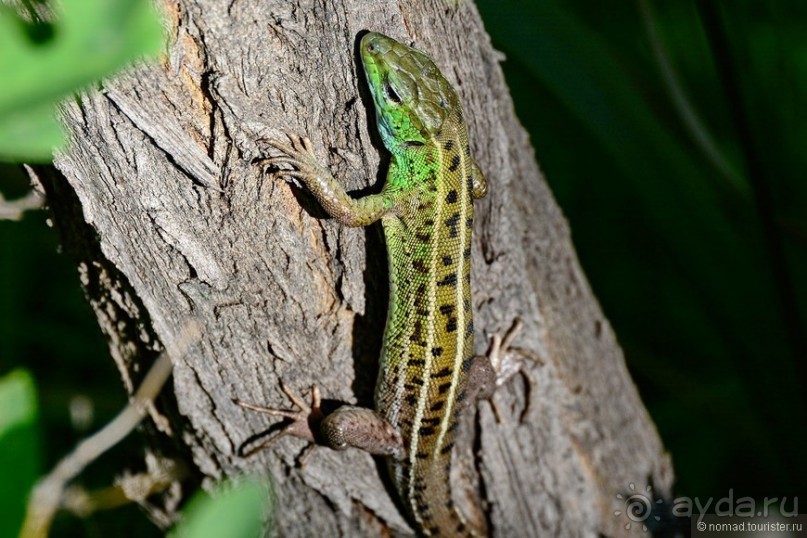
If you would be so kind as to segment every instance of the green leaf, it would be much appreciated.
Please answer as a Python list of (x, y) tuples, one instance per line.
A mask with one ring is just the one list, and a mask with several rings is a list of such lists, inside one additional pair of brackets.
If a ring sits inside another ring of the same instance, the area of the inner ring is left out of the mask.
[(52, 150), (61, 148), (64, 142), (64, 134), (62, 126), (55, 117), (55, 107), (50, 103), (39, 103), (12, 113), (7, 114), (0, 119), (0, 160), (22, 160), (28, 162), (50, 162)]
[(273, 497), (266, 486), (249, 481), (245, 481), (236, 485), (230, 489), (226, 486), (220, 488), (212, 497), (203, 492), (197, 493), (185, 509), (183, 519), (171, 534), (171, 538), (218, 538), (222, 536), (233, 538), (253, 538), (261, 535), (262, 526)]
[(4, 515), (0, 520), (0, 536), (16, 536), (23, 521), (28, 493), (36, 480), (39, 472), (40, 456), (36, 422), (38, 414), (33, 380), (26, 371), (16, 370), (0, 379), (0, 478), (0, 504), (3, 508)]
[(139, 57), (156, 54), (161, 50), (163, 41), (160, 20), (149, 0), (72, 0), (59, 5), (62, 9), (52, 25), (26, 23), (8, 7), (0, 6), (0, 80), (4, 81), (0, 89), (0, 157), (39, 160), (48, 156), (48, 149), (63, 138), (45, 110), (52, 107), (71, 93), (112, 74)]

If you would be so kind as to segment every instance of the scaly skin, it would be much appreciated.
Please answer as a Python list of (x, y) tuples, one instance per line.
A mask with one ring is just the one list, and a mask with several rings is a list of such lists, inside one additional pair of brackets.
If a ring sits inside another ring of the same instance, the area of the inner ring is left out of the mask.
[(392, 478), (405, 506), (420, 533), (427, 536), (484, 536), (484, 523), (472, 523), (457, 507), (451, 492), (449, 474), (459, 411), (464, 408), (468, 378), (474, 356), (474, 332), (471, 295), (471, 238), (473, 218), (473, 199), (486, 195), (486, 181), (471, 155), (462, 109), (455, 92), (428, 56), (381, 34), (369, 33), (361, 40), (361, 58), (375, 106), (378, 129), (392, 159), (383, 192), (354, 200), (314, 157), (309, 140), (292, 138), (292, 143), (269, 142), (286, 155), (268, 159), (273, 164), (290, 164), (294, 169), (279, 172), (300, 179), (331, 216), (348, 226), (365, 226), (381, 219), (386, 240), (390, 272), (389, 308), (375, 398), (376, 414), (345, 405), (323, 422), (324, 436), (329, 444), (340, 448), (349, 445), (388, 455)]

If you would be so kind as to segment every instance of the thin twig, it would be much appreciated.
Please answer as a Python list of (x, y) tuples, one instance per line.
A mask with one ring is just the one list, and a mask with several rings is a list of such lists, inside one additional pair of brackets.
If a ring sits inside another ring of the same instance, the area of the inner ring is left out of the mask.
[(60, 508), (81, 517), (87, 517), (96, 511), (113, 509), (130, 503), (143, 501), (151, 495), (169, 488), (173, 482), (187, 476), (187, 469), (181, 461), (158, 457), (152, 454), (146, 454), (146, 471), (135, 474), (126, 474), (116, 480), (114, 485), (99, 489), (89, 491), (75, 485), (69, 487), (65, 490)]
[(146, 414), (148, 404), (153, 401), (164, 385), (172, 371), (171, 356), (179, 357), (185, 354), (192, 343), (198, 340), (200, 330), (197, 322), (189, 321), (183, 328), (171, 351), (167, 349), (160, 354), (128, 405), (109, 423), (95, 434), (79, 443), (73, 451), (62, 459), (51, 472), (36, 485), (29, 499), (25, 521), (19, 537), (24, 538), (42, 538), (46, 537), (54, 515), (61, 506), (66, 486), (89, 464), (128, 435), (141, 421)]
[(10, 220), (15, 221), (21, 219), (24, 212), (28, 210), (40, 209), (43, 205), (44, 199), (34, 191), (30, 191), (26, 196), (15, 200), (8, 201), (0, 193), (0, 220)]

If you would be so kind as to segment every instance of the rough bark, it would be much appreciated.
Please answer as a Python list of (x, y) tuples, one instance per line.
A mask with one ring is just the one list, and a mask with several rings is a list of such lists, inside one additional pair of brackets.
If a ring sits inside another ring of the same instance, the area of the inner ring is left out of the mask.
[(204, 336), (189, 356), (175, 361), (173, 389), (153, 415), (167, 436), (156, 442), (186, 456), (200, 478), (217, 479), (251, 471), (271, 476), (279, 501), (271, 531), (284, 536), (370, 536), (410, 532), (374, 459), (358, 451), (318, 450), (301, 470), (294, 463), (305, 443), (291, 438), (250, 459), (239, 458), (238, 447), (273, 421), (232, 404), (231, 398), (271, 405), (286, 405), (277, 378), (301, 391), (318, 382), (327, 398), (370, 405), (386, 305), (386, 260), (379, 229), (347, 229), (326, 218), (306, 192), (265, 174), (259, 158), (268, 154), (262, 138), (282, 136), (284, 130), (309, 135), (318, 153), (350, 190), (374, 190), (383, 182), (386, 159), (374, 127), (367, 91), (356, 60), (357, 36), (366, 28), (382, 32), (429, 52), (458, 90), (468, 118), (473, 152), (488, 177), (491, 192), (477, 204), (473, 258), (477, 351), (483, 352), (489, 337), (521, 317), (527, 325), (517, 344), (540, 357), (494, 396), (504, 421), (497, 423), (488, 403), (479, 404), (478, 461), (494, 536), (624, 535), (626, 520), (613, 514), (624, 507), (615, 494), (652, 483), (658, 496), (669, 492), (673, 475), (669, 461), (627, 371), (621, 351), (580, 269), (565, 221), (537, 167), (527, 134), (518, 122), (499, 66), (502, 56), (493, 49), (474, 4), (424, 0), (406, 4), (350, 0), (230, 2), (203, 0), (165, 4), (171, 41), (160, 65), (141, 66), (64, 106), (64, 116), (72, 134), (72, 147), (55, 163), (62, 176), (44, 182), (66, 246), (78, 257), (82, 280), (130, 392), (160, 346), (169, 345), (187, 318), (200, 321)]

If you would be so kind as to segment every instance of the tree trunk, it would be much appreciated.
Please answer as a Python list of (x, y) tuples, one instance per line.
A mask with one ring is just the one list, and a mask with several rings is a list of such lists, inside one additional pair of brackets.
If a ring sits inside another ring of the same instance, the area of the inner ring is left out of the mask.
[(625, 367), (623, 355), (580, 269), (565, 221), (537, 167), (527, 135), (518, 122), (499, 66), (502, 56), (493, 49), (473, 3), (430, 0), (408, 3), (347, 0), (235, 2), (203, 1), (166, 3), (171, 43), (161, 64), (138, 68), (65, 105), (63, 114), (72, 133), (72, 147), (55, 162), (63, 177), (46, 178), (45, 187), (66, 247), (77, 256), (82, 280), (130, 392), (138, 384), (158, 348), (170, 345), (187, 319), (198, 320), (203, 338), (186, 357), (175, 360), (172, 397), (164, 397), (152, 415), (165, 435), (156, 445), (179, 448), (200, 478), (217, 480), (244, 472), (270, 474), (278, 498), (272, 532), (283, 536), (370, 536), (411, 533), (384, 480), (382, 467), (362, 451), (318, 449), (301, 469), (295, 463), (305, 442), (288, 437), (253, 458), (240, 458), (238, 448), (274, 421), (236, 406), (231, 399), (287, 407), (278, 378), (301, 393), (317, 382), (326, 398), (371, 405), (387, 299), (385, 251), (379, 228), (349, 229), (330, 221), (306, 192), (265, 173), (260, 159), (268, 154), (264, 138), (281, 137), (284, 131), (309, 135), (317, 153), (349, 190), (379, 189), (389, 162), (375, 129), (371, 103), (357, 58), (357, 36), (366, 29), (382, 32), (427, 52), (457, 89), (469, 123), (472, 150), (489, 180), (489, 196), (477, 202), (473, 257), (477, 352), (483, 352), (490, 335), (506, 330), (517, 316), (526, 323), (517, 344), (538, 357), (493, 397), (502, 420), (498, 423), (489, 403), (479, 403), (476, 449), (493, 536), (625, 535), (624, 503), (615, 495), (652, 484), (657, 495), (670, 494), (672, 467)]

